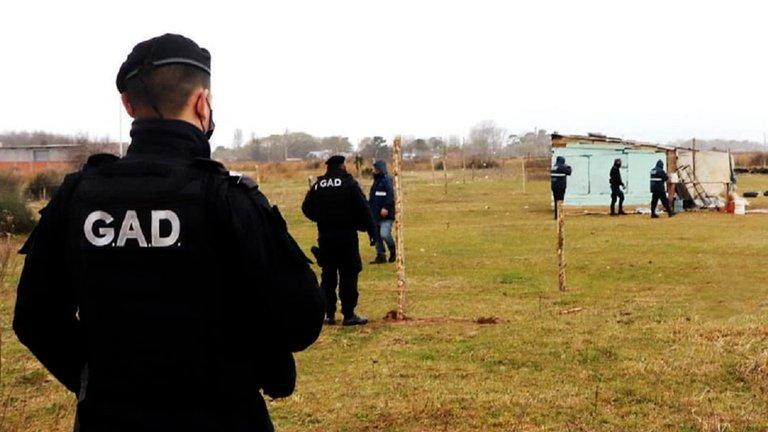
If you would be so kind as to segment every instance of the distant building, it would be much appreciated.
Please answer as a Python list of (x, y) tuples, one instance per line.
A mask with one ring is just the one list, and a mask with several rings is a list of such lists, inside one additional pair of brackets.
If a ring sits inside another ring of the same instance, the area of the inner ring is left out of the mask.
[(16, 170), (25, 173), (42, 171), (51, 169), (54, 170), (65, 170), (70, 169), (80, 153), (81, 146), (77, 144), (54, 144), (23, 146), (7, 146), (0, 144), (0, 170), (4, 171), (9, 170)]
[(735, 180), (731, 155), (727, 152), (695, 150), (620, 139), (599, 134), (579, 135), (561, 135), (556, 133), (551, 136), (552, 142), (552, 165), (557, 156), (563, 156), (574, 171), (567, 181), (568, 185), (564, 204), (576, 206), (603, 206), (610, 203), (609, 173), (615, 159), (622, 159), (621, 176), (627, 187), (625, 205), (647, 205), (650, 201), (650, 172), (658, 160), (662, 160), (669, 175), (668, 193), (670, 200), (677, 195), (689, 206), (702, 207), (718, 207), (724, 204)]
[(77, 169), (76, 165), (84, 163), (88, 155), (96, 153), (106, 153), (119, 154), (119, 144), (115, 143), (83, 144), (50, 144), (15, 146), (4, 145), (0, 142), (0, 171), (6, 171), (11, 170), (26, 174), (48, 170), (69, 171)]

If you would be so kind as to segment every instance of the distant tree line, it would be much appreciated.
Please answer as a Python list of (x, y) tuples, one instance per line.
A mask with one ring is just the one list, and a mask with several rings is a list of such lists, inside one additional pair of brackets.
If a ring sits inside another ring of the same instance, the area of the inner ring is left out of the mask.
[(233, 147), (218, 146), (212, 154), (215, 159), (230, 161), (252, 160), (257, 161), (280, 161), (297, 158), (302, 159), (311, 158), (313, 152), (321, 153), (325, 151), (332, 153), (352, 153), (353, 147), (348, 138), (339, 136), (321, 137), (316, 137), (303, 132), (287, 132), (283, 134), (275, 134), (264, 137), (256, 137), (253, 133), (247, 142), (243, 143), (242, 130), (236, 129), (233, 141)]
[(112, 142), (108, 137), (98, 138), (85, 133), (81, 133), (73, 135), (60, 134), (42, 131), (10, 131), (0, 133), (0, 143), (6, 146), (29, 146), (55, 144), (103, 144)]
[[(696, 150), (713, 150), (739, 152), (747, 152), (764, 151), (768, 150), (764, 144), (755, 141), (743, 140), (714, 139), (696, 139)], [(687, 140), (678, 140), (670, 142), (669, 145), (676, 147), (687, 148), (691, 148), (693, 144), (692, 138)]]

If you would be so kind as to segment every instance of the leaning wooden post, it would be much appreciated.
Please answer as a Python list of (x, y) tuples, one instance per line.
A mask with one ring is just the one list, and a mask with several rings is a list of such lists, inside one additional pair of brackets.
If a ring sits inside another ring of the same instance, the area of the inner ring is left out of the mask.
[(396, 248), (397, 252), (396, 257), (397, 283), (397, 303), (396, 320), (405, 320), (405, 300), (406, 282), (405, 259), (404, 236), (403, 238), (404, 226), (403, 216), (404, 211), (403, 206), (402, 180), (401, 163), (402, 156), (401, 147), (401, 137), (397, 136), (394, 140), (393, 145), (394, 182), (395, 192), (395, 232)]
[(466, 183), (466, 169), (465, 156), (464, 145), (462, 141), (461, 154), (461, 163), (462, 177), (462, 181), (465, 185)]
[(564, 254), (564, 216), (563, 201), (561, 200), (555, 202), (557, 213), (557, 246), (558, 268), (558, 283), (560, 291), (566, 291), (566, 279), (565, 270), (566, 264)]
[(255, 167), (256, 175), (256, 180), (257, 184), (261, 184), (260, 170), (260, 166), (258, 163)]
[(312, 188), (313, 178), (311, 175), (307, 177), (308, 187), (310, 189)]

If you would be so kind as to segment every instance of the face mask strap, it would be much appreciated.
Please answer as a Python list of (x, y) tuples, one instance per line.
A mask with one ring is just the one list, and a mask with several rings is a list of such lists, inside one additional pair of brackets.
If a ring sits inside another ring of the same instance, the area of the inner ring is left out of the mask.
[(206, 98), (206, 102), (208, 106), (209, 110), (209, 126), (206, 131), (206, 129), (201, 120), (201, 128), (205, 131), (205, 135), (207, 139), (210, 139), (213, 133), (215, 128), (215, 124), (213, 120), (213, 111), (210, 103), (208, 99), (209, 98)]

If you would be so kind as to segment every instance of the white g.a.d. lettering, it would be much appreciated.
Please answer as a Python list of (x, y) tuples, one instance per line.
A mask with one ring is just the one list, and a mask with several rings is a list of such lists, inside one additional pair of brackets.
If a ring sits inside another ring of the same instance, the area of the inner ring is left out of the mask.
[(323, 179), (319, 181), (319, 186), (322, 187), (336, 187), (341, 186), (342, 182), (343, 181), (339, 178), (332, 178), (328, 179)]
[[(127, 210), (120, 227), (117, 237), (117, 241), (113, 243), (115, 239), (115, 228), (109, 225), (115, 220), (108, 212), (98, 210), (91, 213), (86, 217), (83, 228), (86, 239), (95, 246), (100, 247), (110, 245), (123, 248), (128, 240), (135, 240), (140, 247), (168, 247), (176, 243), (180, 235), (180, 221), (176, 213), (170, 210), (151, 210), (151, 244), (148, 244), (141, 227), (136, 210)], [(162, 220), (170, 223), (171, 230), (167, 236), (161, 236), (160, 229)], [(100, 226), (95, 231), (94, 226), (97, 222), (101, 222), (105, 226)]]

